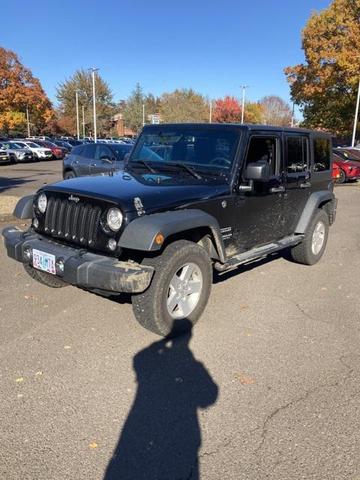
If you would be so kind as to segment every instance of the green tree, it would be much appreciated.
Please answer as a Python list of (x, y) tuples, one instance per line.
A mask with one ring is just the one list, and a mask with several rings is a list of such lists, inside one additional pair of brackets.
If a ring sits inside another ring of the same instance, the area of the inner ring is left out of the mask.
[(304, 125), (311, 127), (318, 127), (342, 134), (349, 134), (352, 128), (360, 67), (360, 0), (333, 0), (328, 8), (312, 14), (302, 33), (302, 46), (305, 56), (305, 63), (285, 68), (285, 74), (290, 85), (292, 98), (302, 108), (304, 119)]
[(164, 93), (160, 98), (160, 110), (161, 120), (165, 122), (207, 122), (209, 119), (209, 105), (205, 97), (191, 89), (178, 89), (170, 93)]
[(30, 116), (32, 132), (39, 133), (54, 116), (53, 108), (41, 85), (39, 80), (33, 76), (32, 72), (22, 64), (14, 52), (0, 47), (0, 129), (5, 135), (10, 133), (19, 135), (26, 133), (26, 109), (28, 109)]
[(143, 123), (143, 107), (146, 98), (143, 92), (141, 85), (137, 83), (134, 89), (129, 97), (126, 101), (122, 111), (125, 125), (130, 128), (137, 133), (141, 130)]
[[(82, 106), (84, 106), (86, 134), (93, 132), (93, 105), (92, 82), (92, 75), (90, 71), (81, 69), (75, 72), (73, 76), (58, 85), (57, 90), (57, 98), (59, 102), (59, 124), (66, 127), (65, 129), (72, 134), (76, 134), (76, 90), (78, 90), (80, 124), (80, 130), (82, 133)], [(113, 96), (109, 86), (96, 71), (95, 76), (96, 102), (97, 124), (98, 136), (106, 135), (110, 133), (111, 125), (111, 118), (115, 111), (115, 107), (112, 100)]]
[(245, 123), (258, 124), (260, 124), (264, 122), (263, 117), (264, 119), (264, 109), (262, 105), (258, 102), (246, 102), (244, 112), (244, 119)]

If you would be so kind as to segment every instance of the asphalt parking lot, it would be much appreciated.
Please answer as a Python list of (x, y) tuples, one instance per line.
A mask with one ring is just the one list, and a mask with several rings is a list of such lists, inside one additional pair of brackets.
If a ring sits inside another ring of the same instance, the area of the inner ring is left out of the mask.
[[(327, 250), (320, 263), (312, 267), (300, 266), (277, 255), (223, 276), (214, 284), (209, 306), (190, 337), (167, 343), (136, 324), (127, 298), (107, 299), (72, 287), (50, 289), (31, 280), (20, 265), (7, 258), (4, 249), (0, 244), (0, 358), (0, 478), (8, 480), (118, 479), (205, 480), (281, 480), (360, 480), (360, 355), (359, 351), (360, 329), (360, 186), (348, 185), (335, 190), (339, 200), (337, 221), (331, 229)], [(61, 161), (0, 167), (0, 201), (29, 193), (45, 182), (49, 183), (61, 177)], [(0, 228), (9, 223), (9, 215), (3, 215)]]

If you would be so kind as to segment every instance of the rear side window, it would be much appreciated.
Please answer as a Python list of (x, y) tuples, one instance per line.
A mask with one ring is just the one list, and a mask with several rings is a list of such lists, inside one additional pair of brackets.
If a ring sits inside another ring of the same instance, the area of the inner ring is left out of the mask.
[(319, 138), (314, 138), (313, 142), (314, 152), (314, 171), (318, 172), (325, 171), (330, 169), (330, 165), (331, 147), (329, 139), (325, 138), (317, 137)]
[(307, 170), (308, 166), (308, 142), (306, 137), (300, 136), (295, 136), (291, 137), (287, 137), (287, 144), (286, 169), (287, 173), (294, 173), (303, 172)]
[(81, 156), (84, 149), (84, 146), (80, 145), (82, 146), (78, 146), (74, 148), (72, 148), (72, 152), (71, 152), (72, 154)]
[(84, 146), (84, 150), (82, 151), (81, 156), (89, 158), (93, 158), (95, 157), (95, 153), (96, 145), (94, 144), (88, 144)]

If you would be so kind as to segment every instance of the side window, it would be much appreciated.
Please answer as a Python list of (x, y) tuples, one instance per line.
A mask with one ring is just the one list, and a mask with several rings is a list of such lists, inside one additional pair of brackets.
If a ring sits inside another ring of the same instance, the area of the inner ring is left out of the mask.
[(251, 137), (246, 159), (246, 165), (249, 163), (254, 163), (261, 161), (265, 161), (269, 163), (271, 167), (271, 174), (274, 175), (276, 174), (278, 169), (277, 166), (278, 160), (277, 162), (278, 155), (279, 145), (278, 141), (276, 137), (267, 136), (261, 137), (256, 137)]
[(83, 157), (90, 158), (94, 158), (95, 154), (95, 151), (96, 145), (90, 144), (86, 144), (84, 148), (82, 152), (81, 151), (81, 156)]
[(107, 157), (110, 159), (112, 159), (113, 155), (110, 149), (105, 145), (97, 145), (96, 155), (96, 159), (99, 160), (103, 159), (101, 158), (103, 157)]
[(285, 166), (287, 173), (297, 173), (306, 171), (308, 167), (308, 141), (306, 137), (302, 136), (290, 136), (286, 138), (286, 151), (287, 153), (285, 161)]
[(314, 171), (317, 172), (325, 171), (330, 169), (330, 157), (331, 153), (330, 142), (327, 138), (315, 137), (313, 141), (314, 153)]
[(84, 149), (84, 146), (78, 146), (74, 148), (73, 148), (71, 152), (72, 153), (75, 155), (77, 155), (81, 156)]

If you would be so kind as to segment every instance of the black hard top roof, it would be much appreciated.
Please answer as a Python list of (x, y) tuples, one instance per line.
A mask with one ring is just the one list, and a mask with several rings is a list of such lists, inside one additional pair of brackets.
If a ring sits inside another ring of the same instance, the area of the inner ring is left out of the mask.
[(279, 132), (302, 133), (315, 133), (321, 135), (330, 135), (329, 133), (321, 131), (302, 128), (292, 127), (286, 127), (266, 125), (256, 124), (225, 123), (161, 123), (163, 124), (145, 125), (144, 130), (149, 128), (157, 130), (166, 127), (178, 127), (180, 126), (192, 128), (215, 128), (229, 129), (234, 130), (234, 129), (250, 131), (260, 131)]

